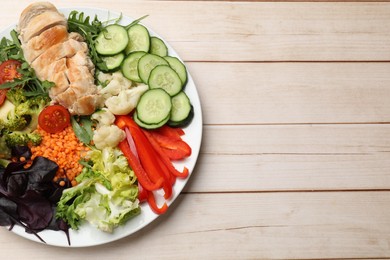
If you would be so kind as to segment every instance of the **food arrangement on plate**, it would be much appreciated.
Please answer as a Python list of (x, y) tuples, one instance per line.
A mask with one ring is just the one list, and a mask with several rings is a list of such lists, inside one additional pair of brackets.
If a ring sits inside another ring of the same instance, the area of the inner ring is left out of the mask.
[(40, 241), (46, 242), (40, 235), (42, 231), (52, 230), (66, 234), (68, 245), (73, 238), (69, 234), (82, 228), (86, 223), (106, 233), (113, 233), (150, 209), (155, 216), (147, 216), (146, 221), (137, 225), (142, 226), (167, 210), (168, 206), (178, 194), (188, 178), (198, 152), (185, 139), (188, 134), (187, 129), (200, 117), (197, 100), (193, 100), (187, 85), (191, 80), (184, 64), (168, 44), (140, 23), (145, 17), (124, 24), (121, 15), (116, 18), (102, 21), (97, 15), (91, 16), (73, 9), (67, 17), (49, 2), (40, 2), (29, 5), (21, 14), (18, 24), (0, 43), (0, 224), (12, 228), (20, 227)]

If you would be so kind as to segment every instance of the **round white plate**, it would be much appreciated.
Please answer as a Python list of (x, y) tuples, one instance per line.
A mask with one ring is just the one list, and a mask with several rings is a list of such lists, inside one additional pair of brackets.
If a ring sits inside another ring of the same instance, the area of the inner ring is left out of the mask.
[[(70, 237), (71, 243), (70, 247), (83, 247), (94, 246), (111, 242), (130, 235), (141, 229), (156, 219), (159, 215), (155, 214), (149, 207), (147, 203), (141, 203), (141, 214), (129, 220), (126, 224), (115, 229), (113, 233), (107, 233), (100, 231), (96, 228), (89, 225), (88, 223), (84, 223), (78, 231), (70, 230)], [(192, 147), (192, 155), (188, 158), (178, 163), (175, 163), (175, 167), (181, 171), (185, 165), (189, 169), (190, 175), (185, 179), (177, 179), (173, 189), (173, 194), (171, 198), (167, 203), (172, 204), (184, 187), (192, 173), (195, 166), (201, 145), (202, 133), (202, 118), (201, 105), (195, 84), (189, 72), (188, 73), (188, 81), (185, 88), (185, 91), (189, 97), (194, 108), (194, 118), (191, 124), (184, 129), (185, 134), (182, 138)], [(90, 8), (59, 8), (59, 11), (63, 13), (67, 17), (72, 10), (76, 10), (85, 14), (93, 19), (96, 14), (100, 22), (119, 17), (120, 13), (102, 9)], [(37, 234), (49, 245), (58, 246), (69, 247), (66, 235), (61, 231), (45, 230)], [(33, 235), (25, 232), (24, 227), (16, 226), (11, 230), (15, 233), (25, 238), (42, 243), (40, 240)], [(0, 38), (5, 37), (10, 38), (10, 31), (17, 26), (12, 25), (0, 32)], [(126, 25), (130, 24), (134, 19), (122, 14), (121, 24)], [(173, 48), (166, 42), (170, 56), (175, 56), (180, 58)], [(148, 27), (148, 29), (151, 35), (160, 36)]]

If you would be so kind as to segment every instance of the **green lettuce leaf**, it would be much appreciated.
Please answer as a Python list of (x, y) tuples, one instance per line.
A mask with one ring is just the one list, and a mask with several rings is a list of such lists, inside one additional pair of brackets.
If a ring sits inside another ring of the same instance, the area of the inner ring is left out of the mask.
[(77, 177), (78, 185), (64, 191), (62, 196), (57, 206), (57, 217), (65, 219), (72, 229), (78, 229), (82, 221), (87, 221), (101, 230), (108, 232), (112, 232), (114, 228), (124, 223), (129, 219), (140, 213), (140, 208), (138, 198), (138, 186), (135, 184), (136, 178), (134, 173), (129, 166), (127, 160), (119, 149), (106, 147), (102, 150), (93, 150), (88, 153), (89, 162), (85, 166), (81, 174)]

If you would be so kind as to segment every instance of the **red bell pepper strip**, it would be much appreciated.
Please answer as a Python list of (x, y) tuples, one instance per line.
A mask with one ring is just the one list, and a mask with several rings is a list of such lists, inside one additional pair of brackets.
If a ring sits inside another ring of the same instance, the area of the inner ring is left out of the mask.
[(191, 148), (187, 143), (182, 140), (175, 140), (171, 138), (162, 135), (156, 132), (151, 132), (151, 134), (159, 144), (164, 152), (172, 159), (174, 160), (178, 160), (183, 159), (190, 156), (192, 152)]
[(145, 130), (143, 130), (143, 131), (145, 135), (148, 139), (150, 143), (153, 147), (157, 153), (160, 157), (161, 160), (168, 169), (170, 172), (172, 174), (177, 177), (181, 178), (185, 178), (188, 176), (189, 172), (187, 168), (185, 167), (183, 171), (184, 172), (179, 172), (172, 164), (169, 157), (168, 156), (162, 149), (154, 138), (153, 135), (149, 132)]
[(181, 136), (183, 136), (185, 133), (183, 129), (178, 127), (174, 128), (171, 129), (173, 129)]
[(136, 175), (139, 182), (143, 187), (149, 191), (151, 191), (159, 189), (162, 185), (165, 179), (161, 178), (154, 183), (150, 180), (147, 174), (140, 163), (135, 156), (131, 151), (126, 139), (121, 142), (120, 142), (118, 146), (128, 160), (129, 164), (134, 171), (135, 175)]
[(138, 198), (140, 202), (142, 202), (147, 201), (148, 193), (148, 191), (142, 187), (142, 186), (138, 181)]
[(157, 214), (163, 214), (167, 211), (168, 207), (167, 203), (165, 201), (161, 208), (158, 207), (155, 200), (153, 192), (149, 191), (148, 192), (148, 196), (147, 201), (148, 199), (148, 203), (153, 211)]
[[(164, 178), (163, 186), (162, 187), (164, 190), (164, 196), (167, 200), (171, 197), (172, 193), (172, 188), (171, 181), (168, 176), (163, 173), (164, 169), (160, 168), (160, 164), (158, 161), (158, 157), (156, 153), (146, 137), (139, 126), (129, 117), (125, 116), (125, 117), (119, 116), (117, 122), (128, 131), (134, 141), (136, 148), (141, 164), (148, 176), (152, 182), (157, 182), (160, 178)], [(122, 121), (125, 126), (122, 126)]]
[[(172, 186), (175, 184), (176, 180), (176, 176), (172, 174), (168, 168), (164, 163), (162, 159), (163, 158), (158, 158), (158, 162), (160, 166), (160, 167), (163, 171), (163, 173), (167, 182)], [(159, 156), (158, 154), (157, 156)]]
[[(155, 130), (154, 131), (162, 135), (170, 138), (174, 140), (181, 140), (181, 135), (177, 130), (166, 125), (163, 126)], [(184, 134), (184, 131), (183, 132)]]

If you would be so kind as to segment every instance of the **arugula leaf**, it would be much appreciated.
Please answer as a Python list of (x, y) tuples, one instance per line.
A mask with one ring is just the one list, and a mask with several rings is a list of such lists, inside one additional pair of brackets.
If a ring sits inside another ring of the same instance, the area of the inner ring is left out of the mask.
[(3, 62), (7, 60), (12, 59), (18, 60), (23, 62), (24, 61), (24, 57), (23, 52), (21, 48), (20, 43), (18, 39), (17, 32), (13, 29), (10, 33), (11, 39), (7, 39), (6, 37), (3, 37), (0, 42), (0, 62)]
[(11, 39), (7, 39), (6, 37), (3, 37), (0, 42), (0, 62), (3, 62), (7, 60), (12, 59), (22, 62), (21, 68), (17, 71), (21, 74), (21, 78), (12, 80), (14, 81), (4, 83), (0, 85), (0, 89), (5, 89), (12, 88), (18, 86), (23, 87), (25, 96), (34, 97), (32, 96), (48, 95), (48, 89), (54, 86), (54, 83), (47, 81), (40, 81), (37, 77), (34, 70), (29, 66), (24, 57), (20, 42), (18, 38), (18, 34), (15, 29), (10, 32)]
[(79, 140), (83, 143), (87, 145), (89, 145), (92, 140), (93, 136), (93, 132), (92, 128), (93, 124), (89, 117), (81, 116), (72, 116), (71, 119), (71, 124), (75, 134)]
[(105, 63), (99, 55), (96, 50), (95, 45), (96, 39), (100, 32), (104, 31), (104, 27), (101, 21), (99, 21), (96, 15), (91, 22), (89, 16), (84, 17), (84, 13), (73, 10), (69, 15), (68, 20), (68, 30), (71, 32), (76, 32), (82, 35), (86, 41), (89, 47), (89, 53), (91, 58), (93, 62), (99, 69), (104, 70), (108, 70), (108, 69)]
[(149, 16), (147, 15), (145, 15), (135, 20), (129, 24), (130, 25), (125, 26), (126, 31), (127, 30), (132, 26), (139, 23), (141, 21), (147, 17)]
[[(79, 12), (75, 10), (69, 14), (68, 21), (68, 28), (70, 32), (76, 32), (82, 35), (86, 41), (89, 47), (89, 53), (93, 63), (94, 63), (97, 68), (103, 71), (107, 71), (108, 70), (107, 66), (101, 57), (96, 50), (95, 46), (97, 37), (100, 33), (105, 31), (105, 26), (112, 22), (117, 24), (122, 18), (122, 14), (117, 18), (102, 22), (98, 19), (96, 14), (92, 21), (90, 16), (85, 16), (84, 12)], [(133, 25), (138, 23), (149, 15), (145, 15), (129, 24), (130, 25), (125, 26), (126, 30)]]

